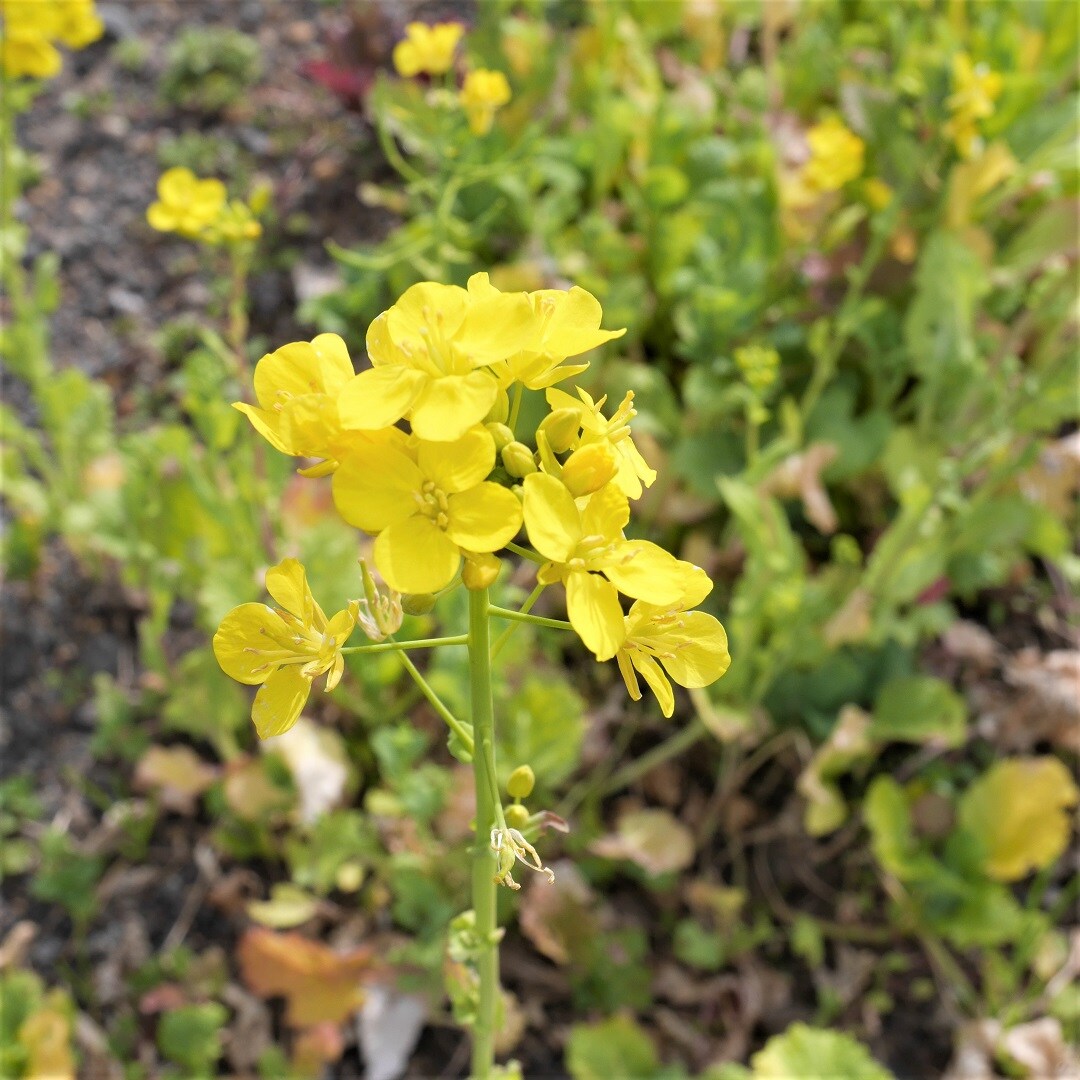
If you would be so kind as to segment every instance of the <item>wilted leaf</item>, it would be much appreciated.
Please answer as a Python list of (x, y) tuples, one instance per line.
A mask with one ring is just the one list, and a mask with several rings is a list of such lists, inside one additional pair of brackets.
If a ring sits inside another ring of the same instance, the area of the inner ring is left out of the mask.
[(584, 732), (584, 701), (563, 679), (549, 675), (543, 676), (534, 674), (526, 677), (521, 688), (505, 703), (507, 722), (499, 727), (498, 759), (508, 763), (529, 762), (541, 786), (551, 786), (563, 779), (575, 768), (579, 760)]
[(1064, 1035), (1061, 1024), (1056, 1018), (1044, 1017), (1009, 1029), (1001, 1039), (1001, 1048), (1026, 1071), (1026, 1076), (1034, 1080), (1053, 1077), (1066, 1078), (1080, 1076), (1080, 1059), (1074, 1046), (1070, 1046)]
[(68, 1002), (62, 991), (51, 991), (45, 998), (40, 1008), (35, 1011), (23, 1022), (18, 1031), (18, 1040), (26, 1051), (27, 1061), (25, 1076), (42, 1080), (75, 1080), (76, 1070), (71, 1044), (72, 1029)]
[(242, 976), (247, 986), (262, 997), (281, 996), (287, 998), (286, 1023), (293, 1027), (308, 1027), (325, 1021), (340, 1022), (356, 1011), (363, 1003), (364, 995), (359, 982), (372, 968), (371, 949), (357, 948), (346, 954), (340, 954), (326, 946), (296, 933), (277, 933), (268, 929), (256, 928), (246, 932), (238, 947), (237, 956)]
[(366, 1080), (395, 1080), (405, 1072), (410, 1057), (423, 1029), (428, 1011), (425, 1000), (417, 995), (399, 994), (387, 987), (378, 986), (370, 988), (358, 1018), (358, 1028), (360, 1043), (366, 1068)]
[(327, 1021), (315, 1025), (298, 1034), (293, 1044), (292, 1066), (298, 1076), (316, 1078), (322, 1077), (325, 1073), (325, 1066), (339, 1060), (344, 1050), (344, 1041), (339, 1024)]
[(298, 815), (303, 824), (311, 824), (324, 813), (342, 802), (348, 787), (349, 778), (348, 755), (341, 736), (331, 729), (318, 726), (302, 716), (291, 729), (284, 734), (262, 741), (263, 750), (279, 753), (286, 763), (293, 777), (300, 799)]
[(279, 883), (272, 886), (270, 899), (266, 901), (253, 901), (247, 905), (247, 912), (250, 917), (264, 926), (276, 929), (289, 929), (300, 925), (312, 917), (319, 910), (319, 900), (299, 887), (290, 883)]
[(875, 740), (919, 743), (942, 743), (947, 746), (957, 746), (963, 742), (966, 732), (966, 709), (963, 699), (944, 681), (930, 676), (910, 675), (891, 679), (883, 686), (876, 699), (870, 733)]
[(568, 964), (573, 956), (582, 956), (588, 941), (600, 930), (593, 891), (572, 862), (562, 861), (554, 865), (555, 881), (551, 884), (534, 877), (521, 895), (518, 921), (522, 931), (542, 954), (558, 964)]
[(857, 763), (868, 758), (874, 746), (869, 736), (871, 717), (855, 705), (848, 705), (843, 708), (829, 737), (817, 750), (797, 781), (797, 789), (807, 801), (804, 817), (804, 827), (811, 836), (821, 836), (839, 827), (847, 817), (847, 804), (834, 781)]
[(694, 860), (694, 843), (692, 833), (671, 812), (661, 809), (644, 809), (627, 813), (620, 818), (615, 834), (602, 837), (590, 844), (590, 850), (605, 857), (632, 861), (653, 876), (686, 869)]
[(1051, 865), (1066, 849), (1072, 824), (1067, 811), (1077, 803), (1080, 794), (1066, 766), (1056, 758), (1048, 756), (1039, 758), (1018, 758), (996, 763), (968, 788), (960, 800), (959, 819), (962, 827), (980, 841), (984, 854), (984, 868), (989, 876), (1000, 881), (1016, 881), (1030, 872)]
[(805, 451), (791, 455), (783, 460), (759, 485), (759, 490), (765, 494), (774, 495), (780, 498), (800, 498), (806, 518), (823, 534), (829, 535), (836, 531), (838, 519), (822, 480), (822, 472), (837, 458), (838, 450), (836, 446), (828, 443), (818, 443), (808, 447)]
[(190, 815), (195, 812), (198, 797), (209, 788), (218, 776), (218, 770), (204, 761), (188, 746), (151, 746), (137, 762), (134, 778), (134, 787), (140, 791), (156, 791), (163, 807), (180, 814)]
[(797, 1022), (780, 1035), (775, 1036), (766, 1043), (765, 1047), (750, 1059), (755, 1080), (839, 1080), (892, 1080), (892, 1074), (872, 1058), (868, 1050), (854, 1038), (841, 1032), (813, 1028)]
[(234, 814), (246, 821), (267, 824), (279, 817), (295, 804), (295, 794), (275, 782), (268, 773), (267, 761), (254, 758), (239, 758), (228, 764), (223, 787), (226, 802)]
[(567, 1042), (566, 1059), (567, 1068), (574, 1080), (651, 1080), (659, 1070), (659, 1061), (656, 1049), (649, 1035), (629, 1016), (617, 1016), (597, 1023), (573, 1025)]

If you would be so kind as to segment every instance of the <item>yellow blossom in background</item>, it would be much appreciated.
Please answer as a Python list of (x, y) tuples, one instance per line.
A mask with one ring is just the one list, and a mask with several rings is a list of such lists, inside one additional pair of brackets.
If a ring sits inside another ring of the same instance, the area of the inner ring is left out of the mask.
[(218, 179), (198, 179), (191, 170), (185, 167), (175, 167), (162, 174), (157, 183), (158, 201), (150, 205), (146, 215), (148, 223), (157, 231), (173, 232), (190, 239), (198, 239), (218, 219), (226, 205), (226, 188)]
[(726, 632), (719, 620), (704, 612), (689, 610), (701, 602), (712, 589), (712, 583), (704, 571), (698, 570), (696, 575), (688, 576), (688, 588), (675, 604), (664, 607), (636, 601), (625, 619), (625, 639), (617, 654), (617, 662), (631, 698), (640, 701), (641, 693), (637, 677), (641, 676), (652, 691), (666, 717), (673, 716), (674, 698), (671, 681), (687, 688), (700, 688), (711, 684), (723, 676), (730, 664)]
[(894, 195), (891, 187), (878, 177), (872, 177), (865, 180), (863, 186), (864, 197), (873, 210), (883, 210), (892, 202)]
[(615, 484), (610, 484), (581, 501), (581, 507), (560, 480), (543, 473), (534, 473), (523, 480), (523, 516), (529, 539), (536, 551), (549, 561), (538, 573), (538, 581), (547, 585), (562, 580), (566, 590), (568, 617), (575, 631), (600, 661), (613, 658), (626, 637), (618, 592), (661, 605), (676, 603), (698, 569), (645, 540), (625, 540), (622, 531), (629, 519), (628, 501)]
[(224, 672), (244, 685), (261, 685), (253, 703), (252, 718), (260, 738), (269, 738), (289, 730), (300, 716), (316, 677), (328, 672), (325, 689), (329, 693), (339, 682), (345, 665), (341, 650), (355, 626), (354, 615), (348, 610), (340, 611), (328, 620), (311, 593), (302, 564), (289, 557), (266, 572), (265, 587), (279, 607), (256, 603), (243, 604), (227, 613), (213, 639), (214, 653)]
[(953, 92), (946, 103), (952, 115), (945, 127), (946, 133), (953, 139), (958, 150), (964, 158), (972, 156), (979, 143), (979, 122), (991, 116), (995, 108), (994, 103), (1003, 90), (1003, 80), (1000, 74), (992, 71), (984, 64), (975, 65), (967, 53), (958, 53), (953, 57), (952, 70)]
[(521, 504), (510, 490), (486, 479), (495, 465), (495, 443), (490, 433), (478, 424), (452, 443), (416, 440), (415, 452), (412, 448), (363, 447), (345, 456), (334, 475), (333, 496), (340, 515), (351, 524), (377, 536), (373, 551), (375, 565), (390, 588), (405, 594), (434, 593), (450, 584), (460, 567), (463, 555), (493, 553), (506, 545), (520, 529), (522, 518)]
[(406, 26), (406, 38), (395, 45), (392, 56), (394, 67), (402, 77), (410, 78), (420, 74), (441, 75), (450, 70), (457, 45), (464, 33), (463, 27), (456, 23), (443, 23), (431, 25), (413, 21)]
[(460, 94), (460, 101), (468, 120), (470, 129), (474, 135), (481, 136), (487, 134), (492, 128), (496, 111), (511, 100), (511, 92), (509, 84), (503, 72), (482, 69), (478, 69), (469, 72), (466, 76)]
[(567, 446), (554, 445), (552, 449), (576, 449), (595, 442), (606, 442), (615, 450), (619, 464), (613, 481), (626, 498), (637, 499), (643, 494), (643, 487), (650, 487), (658, 475), (645, 461), (633, 441), (628, 423), (636, 414), (633, 405), (634, 394), (629, 390), (610, 419), (603, 416), (602, 408), (607, 399), (605, 395), (597, 402), (584, 390), (577, 388), (578, 398), (556, 388), (549, 388), (545, 394), (553, 414), (566, 409), (575, 415), (578, 428)]
[(483, 419), (495, 403), (499, 387), (491, 366), (517, 353), (533, 334), (533, 311), (525, 293), (497, 293), (476, 296), (461, 287), (425, 282), (410, 287), (394, 306), (376, 318), (367, 333), (367, 351), (374, 368), (358, 375), (340, 394), (338, 405), (343, 426), (357, 430), (378, 430), (407, 417), (416, 436), (429, 441), (454, 441)]
[(233, 199), (223, 206), (218, 216), (207, 228), (205, 238), (213, 242), (236, 243), (247, 240), (254, 240), (261, 236), (262, 228), (249, 205), (241, 200)]
[(9, 77), (49, 78), (59, 73), (63, 62), (55, 42), (72, 49), (82, 49), (102, 36), (104, 27), (94, 7), (93, 0), (0, 0), (0, 64)]
[(865, 143), (847, 128), (838, 117), (830, 117), (813, 127), (806, 133), (812, 156), (801, 171), (805, 184), (812, 190), (822, 192), (836, 191), (863, 172)]

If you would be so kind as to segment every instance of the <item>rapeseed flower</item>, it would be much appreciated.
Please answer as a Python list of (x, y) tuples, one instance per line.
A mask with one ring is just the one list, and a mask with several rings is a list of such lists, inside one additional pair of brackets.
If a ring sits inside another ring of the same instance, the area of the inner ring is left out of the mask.
[[(564, 419), (568, 414), (575, 415), (578, 431), (564, 448), (575, 450), (591, 443), (607, 442), (617, 454), (618, 467), (613, 481), (627, 498), (636, 499), (655, 481), (657, 473), (645, 461), (632, 439), (629, 422), (636, 414), (633, 404), (634, 394), (629, 390), (611, 418), (604, 417), (602, 409), (607, 399), (606, 395), (596, 402), (585, 390), (577, 388), (578, 399), (558, 388), (549, 388), (546, 393), (548, 403), (553, 412), (549, 419)], [(553, 449), (560, 450), (559, 443), (553, 443)]]
[[(527, 335), (523, 335), (517, 353), (494, 367), (503, 388), (518, 380), (530, 389), (539, 390), (584, 371), (589, 363), (565, 365), (567, 358), (578, 356), (626, 333), (625, 328), (613, 331), (601, 329), (602, 311), (599, 301), (587, 291), (575, 286), (568, 290), (546, 289), (525, 294), (531, 307), (533, 317)], [(487, 273), (477, 273), (468, 280), (469, 294), (481, 298), (504, 295), (491, 283)]]
[(625, 625), (617, 592), (658, 605), (675, 604), (698, 571), (691, 563), (684, 563), (649, 541), (625, 539), (622, 531), (630, 518), (626, 496), (612, 483), (582, 500), (580, 506), (560, 480), (544, 473), (534, 473), (523, 480), (523, 517), (531, 544), (548, 562), (539, 570), (538, 581), (548, 585), (560, 580), (565, 585), (568, 617), (575, 631), (600, 661), (613, 658), (625, 639)]
[(410, 78), (420, 74), (441, 75), (450, 70), (457, 45), (464, 33), (463, 27), (456, 23), (443, 23), (431, 25), (419, 22), (411, 22), (406, 27), (406, 38), (395, 45), (392, 56), (394, 67), (401, 76)]
[(482, 136), (490, 132), (496, 111), (511, 100), (511, 89), (503, 72), (483, 69), (475, 69), (466, 75), (459, 97), (460, 102), (466, 114), (471, 132), (475, 135)]
[(304, 568), (296, 559), (288, 558), (266, 571), (265, 586), (278, 607), (254, 602), (238, 606), (226, 615), (212, 641), (215, 655), (221, 668), (231, 677), (247, 685), (261, 685), (253, 703), (252, 716), (259, 738), (268, 738), (286, 732), (296, 723), (308, 698), (314, 679), (327, 672), (326, 693), (338, 685), (345, 665), (341, 650), (356, 624), (353, 613), (344, 609), (328, 620), (310, 592)]
[(995, 102), (1002, 92), (1003, 80), (1000, 74), (992, 71), (984, 64), (975, 65), (967, 53), (958, 53), (953, 57), (952, 76), (954, 91), (946, 103), (952, 115), (945, 127), (946, 133), (953, 139), (958, 150), (965, 157), (972, 157), (979, 144), (979, 122), (991, 116), (995, 109)]
[(806, 186), (813, 191), (824, 192), (836, 191), (861, 174), (864, 167), (865, 144), (836, 117), (830, 117), (809, 129), (807, 139), (811, 152), (810, 160), (802, 167), (802, 179)]
[(730, 664), (726, 632), (719, 621), (708, 613), (692, 610), (713, 588), (704, 570), (697, 574), (688, 577), (688, 587), (678, 601), (668, 606), (659, 606), (640, 601), (634, 603), (625, 619), (625, 638), (617, 654), (618, 665), (631, 698), (636, 701), (642, 697), (637, 675), (641, 676), (654, 694), (666, 718), (674, 713), (674, 698), (671, 681), (687, 688), (699, 688), (712, 684), (726, 672)]
[(495, 443), (490, 433), (478, 424), (452, 443), (418, 440), (403, 448), (361, 447), (347, 454), (334, 474), (333, 496), (340, 515), (350, 524), (376, 535), (373, 553), (375, 564), (388, 586), (402, 594), (437, 593), (454, 579), (464, 555), (493, 553), (506, 545), (520, 529), (522, 518), (521, 504), (510, 490), (486, 479), (495, 465)]
[(49, 78), (58, 74), (62, 66), (62, 58), (54, 43), (58, 42), (72, 49), (81, 49), (102, 36), (104, 27), (94, 8), (93, 0), (0, 0), (0, 64), (9, 77)]
[(343, 427), (358, 430), (378, 430), (407, 417), (416, 436), (429, 441), (455, 441), (484, 419), (498, 397), (499, 385), (490, 367), (517, 353), (533, 333), (533, 311), (526, 294), (492, 292), (479, 297), (460, 287), (426, 282), (411, 286), (393, 307), (376, 318), (367, 331), (367, 349), (373, 368), (358, 375), (342, 392), (337, 402)]
[(226, 188), (218, 179), (198, 179), (192, 171), (185, 167), (175, 167), (162, 174), (157, 183), (158, 201), (150, 205), (146, 214), (148, 223), (157, 231), (173, 232), (190, 239), (200, 239), (220, 217), (226, 205)]

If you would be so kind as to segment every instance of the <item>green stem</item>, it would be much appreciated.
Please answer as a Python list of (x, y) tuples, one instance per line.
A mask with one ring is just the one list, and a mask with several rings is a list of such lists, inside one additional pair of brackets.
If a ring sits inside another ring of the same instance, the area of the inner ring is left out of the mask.
[(516, 424), (518, 420), (523, 397), (523, 383), (515, 382), (514, 391), (508, 422), (508, 427), (516, 434)]
[(346, 647), (340, 650), (343, 654), (360, 653), (376, 653), (414, 649), (432, 648), (447, 645), (457, 645), (468, 644), (470, 638), (465, 634), (438, 638), (419, 639), (408, 641), (387, 641), (370, 645)]
[[(513, 634), (519, 624), (511, 621), (511, 625), (507, 627), (493, 645), (491, 655), (493, 662)], [(519, 612), (527, 614), (534, 605), (546, 587), (543, 583), (538, 582), (522, 606)]]
[(496, 606), (489, 606), (488, 613), (492, 616), (506, 620), (529, 623), (540, 626), (556, 629), (569, 630), (573, 629), (571, 622), (533, 615), (525, 611), (517, 611)]
[(473, 1036), (471, 1080), (489, 1080), (494, 1066), (496, 1023), (500, 993), (495, 872), (497, 867), (490, 843), (490, 834), (501, 814), (501, 805), (496, 796), (494, 760), (494, 724), (490, 654), (488, 589), (470, 591), (469, 653), (472, 718), (477, 750), (473, 756), (474, 779), (476, 799), (476, 829), (472, 871), (472, 896), (476, 932), (481, 943), (477, 964), (479, 983), (479, 1001)]
[(475, 755), (475, 748), (473, 736), (468, 730), (453, 714), (441, 700), (422, 675), (405, 652), (400, 652), (401, 661), (427, 700), (459, 739), (471, 755)]
[(506, 545), (506, 549), (528, 560), (541, 565), (549, 561), (538, 553), (515, 543), (511, 542)]

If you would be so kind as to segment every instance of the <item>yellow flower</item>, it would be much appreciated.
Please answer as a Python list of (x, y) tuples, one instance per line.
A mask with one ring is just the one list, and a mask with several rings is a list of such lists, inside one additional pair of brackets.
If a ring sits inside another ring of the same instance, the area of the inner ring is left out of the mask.
[(479, 136), (485, 135), (492, 129), (495, 112), (510, 101), (511, 95), (509, 83), (502, 72), (477, 68), (466, 75), (460, 94), (460, 102), (466, 114), (472, 134)]
[(254, 385), (258, 407), (245, 403), (234, 403), (234, 407), (246, 415), (256, 430), (276, 449), (288, 455), (324, 459), (321, 463), (300, 471), (306, 476), (321, 476), (333, 471), (342, 454), (359, 445), (403, 445), (408, 438), (404, 433), (392, 428), (377, 432), (344, 431), (338, 415), (337, 396), (355, 376), (345, 343), (337, 334), (321, 334), (311, 341), (290, 343), (261, 358), (255, 368)]
[(539, 571), (538, 580), (547, 585), (559, 580), (565, 584), (568, 618), (583, 642), (601, 661), (613, 658), (625, 639), (625, 626), (617, 591), (659, 605), (676, 603), (699, 572), (692, 564), (682, 562), (649, 541), (624, 539), (622, 532), (630, 516), (627, 500), (614, 483), (582, 500), (582, 508), (558, 478), (538, 472), (523, 480), (523, 516), (530, 540), (535, 550), (549, 560)]
[(954, 141), (963, 157), (971, 157), (978, 145), (979, 137), (978, 122), (991, 116), (995, 108), (994, 103), (1003, 90), (1003, 80), (1000, 74), (992, 71), (984, 64), (974, 65), (967, 53), (958, 53), (953, 58), (952, 72), (954, 92), (946, 102), (953, 116), (945, 126), (945, 131)]
[(391, 308), (376, 318), (367, 333), (367, 350), (374, 368), (358, 374), (339, 396), (338, 405), (343, 427), (356, 430), (378, 430), (407, 417), (416, 436), (428, 441), (455, 441), (485, 417), (495, 402), (500, 387), (490, 366), (517, 353), (532, 333), (533, 312), (524, 293), (475, 295), (459, 287), (426, 282), (412, 286)]
[(657, 699), (665, 716), (670, 717), (675, 709), (671, 680), (686, 688), (704, 687), (719, 679), (727, 670), (730, 664), (726, 632), (718, 620), (704, 612), (688, 610), (698, 604), (711, 591), (712, 583), (701, 570), (679, 601), (666, 607), (635, 601), (625, 621), (625, 640), (617, 655), (617, 662), (631, 698), (636, 701), (642, 698), (637, 676), (641, 675)]
[(878, 177), (870, 177), (863, 183), (863, 191), (865, 199), (872, 209), (883, 210), (893, 201), (894, 194), (890, 186)]
[(362, 447), (345, 455), (333, 479), (333, 496), (339, 512), (347, 522), (377, 536), (373, 552), (375, 564), (388, 585), (402, 594), (435, 593), (449, 584), (458, 571), (463, 553), (493, 553), (506, 545), (520, 529), (522, 518), (521, 504), (509, 489), (485, 480), (495, 466), (495, 442), (487, 430), (478, 425), (453, 442), (415, 441), (415, 449)]
[(618, 470), (613, 481), (627, 498), (638, 499), (645, 488), (651, 486), (657, 474), (645, 461), (631, 438), (629, 422), (637, 414), (633, 407), (634, 392), (628, 391), (617, 410), (610, 419), (604, 417), (602, 411), (606, 396), (595, 402), (585, 390), (577, 388), (578, 400), (558, 388), (549, 388), (545, 394), (553, 415), (562, 414), (562, 410), (571, 410), (576, 413), (580, 432), (569, 444), (568, 449), (575, 449), (596, 442), (608, 442), (618, 455)]
[(0, 63), (8, 75), (13, 77), (24, 76), (43, 78), (55, 76), (61, 69), (61, 56), (52, 42), (57, 41), (73, 49), (80, 49), (101, 37), (105, 29), (94, 9), (93, 0), (0, 0), (0, 16), (4, 20), (0, 35)]
[[(539, 290), (525, 294), (532, 309), (533, 318), (528, 339), (522, 337), (518, 352), (496, 367), (503, 388), (517, 379), (530, 389), (539, 390), (584, 371), (589, 363), (562, 366), (566, 358), (578, 356), (626, 333), (625, 328), (615, 331), (601, 330), (602, 309), (599, 301), (587, 291), (576, 286), (568, 290)], [(503, 295), (490, 281), (488, 273), (477, 273), (468, 280), (468, 292), (479, 299)]]
[(245, 685), (261, 685), (252, 707), (252, 717), (260, 739), (278, 735), (292, 727), (300, 716), (316, 677), (328, 672), (325, 689), (329, 693), (339, 682), (345, 665), (341, 650), (355, 626), (353, 613), (344, 609), (328, 620), (311, 595), (303, 565), (289, 557), (266, 572), (266, 588), (279, 607), (256, 603), (240, 605), (226, 615), (213, 639), (214, 654), (225, 673)]
[(406, 38), (395, 45), (392, 58), (395, 68), (402, 77), (410, 78), (420, 74), (439, 75), (449, 71), (453, 63), (453, 56), (457, 45), (463, 35), (463, 27), (456, 23), (443, 23), (431, 25), (413, 21), (406, 26)]
[(819, 192), (836, 191), (863, 172), (865, 143), (854, 134), (836, 117), (830, 117), (808, 130), (807, 137), (811, 152), (811, 158), (803, 168), (803, 178), (808, 187)]
[(235, 199), (229, 201), (221, 210), (217, 217), (209, 224), (202, 238), (214, 243), (233, 243), (257, 239), (262, 233), (262, 228), (249, 205), (241, 200)]
[(157, 186), (159, 200), (148, 208), (146, 216), (151, 227), (161, 232), (175, 232), (190, 239), (199, 238), (219, 217), (226, 203), (226, 191), (223, 183), (216, 179), (199, 180), (186, 166), (168, 169), (159, 179)]

